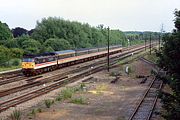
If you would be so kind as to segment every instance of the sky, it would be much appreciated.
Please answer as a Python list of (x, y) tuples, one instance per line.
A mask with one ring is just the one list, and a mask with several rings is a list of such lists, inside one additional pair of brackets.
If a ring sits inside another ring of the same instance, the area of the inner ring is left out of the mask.
[(174, 18), (174, 12), (175, 8), (180, 9), (180, 0), (0, 0), (0, 21), (8, 24), (10, 28), (21, 27), (29, 30), (35, 28), (37, 21), (41, 21), (42, 18), (46, 17), (59, 17), (65, 19), (65, 20), (76, 21), (84, 23), (88, 23), (92, 26), (97, 26), (100, 24), (104, 24), (105, 27), (108, 26), (112, 29), (118, 29), (124, 31), (160, 31), (162, 24), (164, 25), (164, 30), (167, 32), (171, 31), (175, 27), (173, 22)]

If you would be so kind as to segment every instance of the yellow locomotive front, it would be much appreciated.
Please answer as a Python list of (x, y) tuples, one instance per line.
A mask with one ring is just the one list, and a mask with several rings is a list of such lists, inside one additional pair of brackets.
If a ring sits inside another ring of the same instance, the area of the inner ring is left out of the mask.
[(22, 63), (22, 71), (25, 75), (29, 75), (33, 73), (34, 71), (35, 65), (34, 58), (23, 58)]

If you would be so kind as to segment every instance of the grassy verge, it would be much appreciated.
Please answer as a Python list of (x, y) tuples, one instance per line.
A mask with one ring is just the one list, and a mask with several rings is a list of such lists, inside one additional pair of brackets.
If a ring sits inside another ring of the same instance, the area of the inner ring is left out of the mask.
[(22, 66), (18, 65), (20, 66), (11, 66), (3, 67), (5, 66), (0, 66), (0, 72), (5, 71), (16, 69), (20, 68)]
[(155, 63), (156, 63), (158, 58), (157, 57), (155, 52), (153, 51), (151, 55), (149, 54), (145, 55), (144, 58)]

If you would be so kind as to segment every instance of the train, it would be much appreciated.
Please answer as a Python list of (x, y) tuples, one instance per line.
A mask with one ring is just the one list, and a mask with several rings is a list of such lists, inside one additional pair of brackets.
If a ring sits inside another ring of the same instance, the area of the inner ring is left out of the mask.
[[(52, 71), (56, 69), (72, 65), (80, 63), (85, 62), (99, 58), (101, 58), (107, 56), (107, 47), (102, 47), (100, 48), (82, 49), (70, 50), (56, 51), (52, 52), (48, 52), (40, 54), (35, 55), (29, 54), (23, 56), (22, 63), (22, 73), (26, 76), (32, 76), (44, 73), (45, 72)], [(114, 46), (110, 46), (110, 55), (122, 52), (122, 47), (121, 45), (118, 45)]]

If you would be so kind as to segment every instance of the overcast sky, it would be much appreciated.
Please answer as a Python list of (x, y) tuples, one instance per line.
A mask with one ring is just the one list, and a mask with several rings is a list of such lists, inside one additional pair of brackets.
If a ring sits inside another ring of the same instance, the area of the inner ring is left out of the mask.
[(36, 20), (40, 21), (42, 18), (51, 16), (54, 17), (54, 16), (59, 17), (73, 21), (78, 21), (84, 23), (88, 23), (93, 26), (96, 26), (100, 24), (104, 24), (106, 26), (110, 26), (111, 29), (119, 29), (125, 31), (150, 31), (148, 30), (155, 31), (160, 31), (161, 25), (163, 22), (165, 31), (171, 31), (174, 27), (173, 23), (174, 15), (173, 13), (176, 8), (180, 9), (180, 0), (0, 0), (0, 21), (4, 22), (8, 24), (10, 28), (18, 27), (22, 27), (28, 29), (33, 29), (36, 25)]

